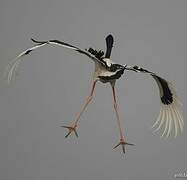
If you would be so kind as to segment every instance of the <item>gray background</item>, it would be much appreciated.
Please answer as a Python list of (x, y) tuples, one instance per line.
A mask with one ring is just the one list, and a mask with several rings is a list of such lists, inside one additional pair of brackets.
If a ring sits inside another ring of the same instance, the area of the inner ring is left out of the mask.
[[(121, 153), (121, 148), (113, 150), (113, 146), (119, 141), (117, 124), (112, 104), (111, 89), (109, 85), (98, 83), (96, 88), (95, 99), (81, 118), (80, 128), (78, 128), (79, 138), (72, 137), (65, 140), (64, 136), (66, 131), (59, 126), (71, 123), (79, 110), (90, 90), (91, 84), (91, 77), (94, 64), (85, 57), (62, 48), (45, 47), (27, 57), (20, 67), (16, 80), (8, 87), (5, 82), (1, 81), (0, 90), (0, 180), (49, 180), (53, 179), (62, 180), (77, 180), (114, 179), (143, 180), (174, 179), (174, 174), (187, 172), (186, 138), (187, 132), (185, 127), (184, 133), (175, 139), (162, 140), (158, 135), (154, 135), (150, 128), (159, 113), (159, 101), (156, 83), (150, 78), (144, 75), (131, 72), (126, 73), (117, 83), (117, 93), (120, 105), (120, 110), (127, 140), (137, 146), (127, 148), (127, 152), (125, 156)], [(0, 60), (1, 72), (10, 60), (23, 50), (32, 46), (31, 37), (43, 40), (48, 39), (56, 39), (63, 40), (83, 48), (93, 47), (105, 49), (105, 43), (104, 39), (108, 33), (112, 33), (116, 39), (112, 55), (113, 60), (122, 64), (139, 65), (148, 69), (173, 82), (183, 103), (184, 116), (186, 117), (187, 98), (185, 94), (187, 90), (186, 80), (187, 50), (187, 1), (182, 0), (77, 0), (0, 0)]]

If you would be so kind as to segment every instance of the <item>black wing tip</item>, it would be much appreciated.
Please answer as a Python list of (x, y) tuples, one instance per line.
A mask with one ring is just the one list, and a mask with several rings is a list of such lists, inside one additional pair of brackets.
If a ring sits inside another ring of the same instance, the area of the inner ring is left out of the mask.
[(164, 105), (169, 105), (173, 103), (173, 98), (172, 94), (168, 96), (166, 96), (166, 95), (161, 97), (161, 100)]
[(163, 90), (163, 94), (161, 98), (161, 102), (165, 105), (169, 105), (173, 103), (173, 95), (172, 91), (169, 86), (168, 82), (164, 79), (156, 75), (152, 75), (154, 74), (151, 75), (155, 78), (158, 78), (156, 79), (160, 82), (160, 86), (161, 85)]
[(47, 43), (47, 41), (39, 41), (33, 38), (31, 38), (31, 41), (35, 42), (33, 43), (42, 44)]

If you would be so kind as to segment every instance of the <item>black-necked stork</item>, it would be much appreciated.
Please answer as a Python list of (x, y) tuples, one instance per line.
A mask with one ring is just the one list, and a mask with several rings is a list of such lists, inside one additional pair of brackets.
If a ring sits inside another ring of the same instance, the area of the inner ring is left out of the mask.
[(121, 124), (115, 90), (115, 84), (116, 80), (120, 78), (126, 70), (129, 71), (139, 72), (147, 74), (153, 77), (157, 84), (159, 88), (160, 98), (161, 102), (161, 106), (159, 115), (156, 121), (153, 126), (154, 131), (162, 130), (162, 136), (168, 137), (173, 131), (175, 138), (180, 130), (182, 133), (184, 124), (183, 117), (181, 109), (181, 104), (171, 83), (160, 77), (156, 74), (152, 72), (142, 68), (138, 66), (121, 65), (114, 62), (110, 59), (112, 49), (114, 40), (111, 34), (106, 37), (106, 51), (105, 56), (103, 51), (91, 48), (83, 50), (77, 47), (61, 41), (57, 40), (39, 41), (31, 39), (36, 45), (26, 50), (20, 54), (9, 64), (8, 69), (8, 82), (10, 82), (16, 71), (21, 61), (21, 57), (25, 56), (31, 53), (32, 51), (37, 49), (46, 45), (55, 45), (71, 49), (81, 54), (85, 55), (95, 63), (95, 69), (93, 77), (93, 83), (90, 94), (86, 100), (81, 110), (77, 115), (75, 121), (69, 126), (61, 126), (68, 129), (68, 134), (64, 137), (68, 137), (73, 131), (78, 138), (77, 129), (76, 131), (81, 116), (85, 109), (92, 99), (93, 97), (95, 86), (97, 81), (101, 81), (103, 84), (108, 82), (111, 84), (113, 95), (113, 102), (120, 134), (120, 142), (113, 148), (115, 148), (121, 145), (124, 153), (125, 153), (125, 145), (134, 145), (127, 142), (124, 136)]

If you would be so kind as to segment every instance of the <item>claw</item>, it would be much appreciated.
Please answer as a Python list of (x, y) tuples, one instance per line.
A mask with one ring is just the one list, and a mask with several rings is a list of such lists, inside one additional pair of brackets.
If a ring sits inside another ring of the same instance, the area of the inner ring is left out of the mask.
[(78, 136), (78, 134), (76, 128), (78, 126), (74, 125), (76, 126), (60, 126), (67, 129), (70, 131), (66, 134), (65, 138), (67, 138), (73, 131), (75, 134), (77, 138)]
[(123, 152), (125, 155), (125, 145), (129, 145), (134, 146), (134, 144), (129, 143), (125, 142), (122, 138), (119, 143), (112, 149), (114, 149), (121, 145), (122, 147)]

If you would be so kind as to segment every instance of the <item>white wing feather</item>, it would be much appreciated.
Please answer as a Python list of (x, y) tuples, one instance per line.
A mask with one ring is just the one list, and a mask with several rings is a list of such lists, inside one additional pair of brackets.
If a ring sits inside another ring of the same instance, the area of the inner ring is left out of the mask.
[(164, 79), (158, 76), (154, 73), (138, 66), (130, 66), (126, 65), (126, 70), (131, 70), (137, 72), (139, 72), (151, 75), (154, 79), (158, 85), (161, 103), (160, 111), (158, 117), (156, 121), (153, 125), (152, 127), (154, 130), (153, 132), (161, 131), (162, 132), (161, 137), (169, 137), (173, 132), (175, 137), (178, 135), (179, 131), (181, 132), (183, 131), (184, 123), (182, 112), (182, 104), (176, 94), (176, 92), (172, 84)]
[(17, 69), (20, 63), (23, 59), (21, 58), (29, 54), (34, 50), (35, 50), (39, 48), (49, 44), (51, 45), (55, 45), (70, 49), (71, 49), (85, 55), (91, 59), (95, 62), (97, 62), (103, 65), (104, 67), (105, 63), (100, 60), (96, 58), (96, 57), (86, 50), (83, 50), (69, 44), (65, 43), (61, 41), (56, 40), (42, 41), (37, 41), (33, 39), (30, 39), (34, 42), (38, 44), (26, 50), (21, 53), (14, 59), (9, 63), (6, 69), (5, 74), (6, 75), (8, 79), (8, 82), (9, 84), (15, 75)]
[(153, 124), (152, 128), (154, 128), (154, 132), (158, 131), (158, 130), (162, 131), (162, 133), (161, 137), (169, 137), (172, 133), (173, 131), (175, 137), (178, 135), (179, 131), (182, 133), (184, 124), (182, 112), (181, 107), (182, 105), (178, 98), (174, 89), (171, 83), (168, 83), (168, 85), (173, 95), (173, 102), (170, 104), (163, 104), (161, 101), (161, 106), (160, 113), (158, 117), (156, 122)]

